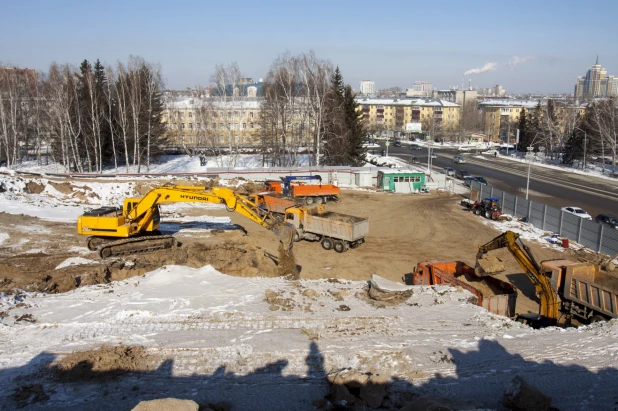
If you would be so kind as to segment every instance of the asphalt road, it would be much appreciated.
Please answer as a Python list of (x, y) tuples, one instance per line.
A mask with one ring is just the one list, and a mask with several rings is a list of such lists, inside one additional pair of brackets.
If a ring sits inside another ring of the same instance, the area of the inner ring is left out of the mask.
[[(558, 208), (566, 206), (574, 206), (581, 207), (594, 217), (600, 213), (618, 215), (618, 179), (607, 179), (536, 166), (532, 164), (530, 168), (529, 199), (551, 205)], [(474, 153), (461, 153), (455, 149), (438, 146), (433, 150), (437, 158), (432, 160), (433, 170), (439, 171), (445, 167), (466, 170), (472, 175), (483, 176), (488, 180), (489, 184), (498, 189), (513, 193), (525, 198), (528, 169), (528, 164), (485, 155), (480, 158)], [(395, 147), (391, 144), (388, 151), (389, 156), (395, 156), (407, 160), (414, 156), (418, 158), (421, 164), (427, 164), (427, 149), (417, 150), (410, 150), (408, 146)], [(463, 155), (466, 160), (466, 164), (454, 164), (451, 159), (456, 155)], [(381, 149), (374, 149), (375, 154), (380, 154)], [(384, 148), (384, 142), (380, 142)]]

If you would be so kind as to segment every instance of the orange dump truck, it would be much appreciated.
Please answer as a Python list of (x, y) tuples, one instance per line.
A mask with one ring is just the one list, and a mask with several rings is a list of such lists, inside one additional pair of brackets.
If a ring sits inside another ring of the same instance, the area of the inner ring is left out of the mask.
[(270, 212), (283, 215), (287, 208), (297, 206), (297, 203), (281, 196), (273, 193), (259, 193), (250, 195), (249, 198), (257, 205), (259, 210), (263, 212)]
[(287, 195), (291, 197), (303, 200), (306, 204), (310, 205), (315, 203), (318, 204), (324, 203), (328, 201), (339, 201), (340, 188), (331, 184), (308, 184), (304, 182), (295, 181), (289, 182), (286, 186), (286, 183), (278, 181), (267, 181), (265, 184), (265, 191), (274, 193)]
[(405, 282), (410, 285), (432, 285), (447, 284), (455, 287), (459, 286), (467, 290), (478, 298), (478, 305), (493, 313), (510, 317), (514, 317), (517, 294), (517, 289), (512, 285), (493, 277), (479, 277), (473, 268), (460, 261), (428, 261), (417, 264), (412, 275), (406, 275)]

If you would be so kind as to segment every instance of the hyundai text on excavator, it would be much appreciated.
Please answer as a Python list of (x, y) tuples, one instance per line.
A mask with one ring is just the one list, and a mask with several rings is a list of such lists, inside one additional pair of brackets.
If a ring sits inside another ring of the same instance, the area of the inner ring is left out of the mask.
[(221, 187), (163, 185), (149, 191), (143, 198), (125, 198), (122, 210), (115, 207), (104, 207), (89, 211), (78, 217), (77, 229), (79, 234), (88, 235), (87, 245), (90, 250), (97, 250), (101, 258), (133, 253), (174, 247), (178, 244), (173, 236), (163, 235), (158, 231), (160, 224), (159, 204), (181, 202), (212, 203), (224, 204), (229, 212), (235, 211), (273, 232), (288, 252), (292, 248), (294, 229), (288, 225), (278, 222), (259, 210), (256, 204), (249, 199), (227, 188)]
[(600, 267), (589, 263), (583, 263), (567, 260), (553, 260), (545, 261), (540, 264), (536, 262), (531, 251), (519, 238), (519, 234), (508, 230), (487, 243), (479, 247), (476, 266), (481, 269), (478, 275), (492, 275), (504, 270), (504, 266), (499, 269), (484, 267), (482, 258), (490, 251), (506, 247), (522, 268), (528, 278), (533, 284), (540, 301), (539, 314), (518, 314), (518, 319), (536, 328), (557, 324), (560, 312), (566, 314), (565, 323), (569, 325), (573, 315), (592, 322), (601, 321), (613, 318), (618, 318), (618, 278), (598, 271)]

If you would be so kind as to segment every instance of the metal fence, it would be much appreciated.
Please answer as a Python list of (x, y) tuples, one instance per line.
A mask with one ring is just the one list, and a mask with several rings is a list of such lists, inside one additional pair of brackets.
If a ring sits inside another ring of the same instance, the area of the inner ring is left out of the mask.
[(473, 182), (471, 189), (478, 190), (479, 198), (496, 197), (501, 199), (503, 213), (511, 215), (516, 218), (527, 218), (527, 221), (537, 228), (550, 232), (559, 234), (561, 237), (565, 237), (597, 252), (612, 256), (618, 254), (618, 230), (596, 222), (578, 217), (549, 205), (519, 197), (515, 195), (477, 182)]

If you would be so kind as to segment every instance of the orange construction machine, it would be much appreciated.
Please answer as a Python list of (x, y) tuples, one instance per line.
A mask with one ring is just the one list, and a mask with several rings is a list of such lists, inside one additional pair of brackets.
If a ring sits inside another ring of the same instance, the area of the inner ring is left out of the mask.
[[(315, 203), (320, 204), (330, 201), (339, 201), (340, 188), (331, 184), (322, 184), (319, 176), (289, 176), (281, 178), (281, 181), (269, 181), (265, 182), (265, 191), (275, 193), (282, 194), (286, 196), (297, 198), (303, 200), (306, 204), (310, 205)], [(309, 183), (316, 180), (318, 184)]]

